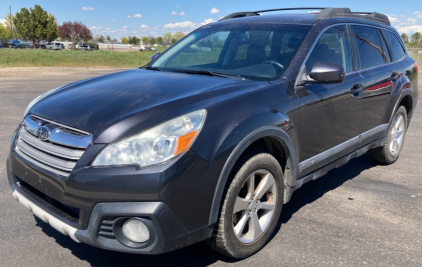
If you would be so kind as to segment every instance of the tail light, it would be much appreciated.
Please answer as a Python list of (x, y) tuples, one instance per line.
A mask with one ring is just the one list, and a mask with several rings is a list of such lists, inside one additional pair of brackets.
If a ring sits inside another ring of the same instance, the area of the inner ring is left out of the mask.
[(418, 72), (418, 68), (417, 61), (415, 61), (414, 63), (414, 67), (416, 74)]

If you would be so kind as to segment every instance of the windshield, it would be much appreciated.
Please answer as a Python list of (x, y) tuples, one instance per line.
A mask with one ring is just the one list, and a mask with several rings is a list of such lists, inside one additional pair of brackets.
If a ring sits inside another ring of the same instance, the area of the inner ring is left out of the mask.
[(310, 29), (312, 27), (305, 25), (282, 25), (274, 23), (260, 23), (258, 24), (238, 24), (210, 25), (204, 26), (192, 33), (170, 48), (154, 62), (150, 67), (168, 71), (206, 71), (240, 76), (248, 79), (257, 80), (273, 80), (281, 76), (287, 68)]

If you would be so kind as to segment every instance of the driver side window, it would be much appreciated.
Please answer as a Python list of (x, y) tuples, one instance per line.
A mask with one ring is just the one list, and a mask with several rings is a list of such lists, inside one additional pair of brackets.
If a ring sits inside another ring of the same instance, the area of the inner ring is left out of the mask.
[(316, 62), (329, 62), (337, 64), (343, 67), (346, 74), (347, 73), (352, 72), (353, 68), (352, 59), (353, 59), (351, 51), (349, 38), (347, 32), (347, 27), (344, 25), (339, 25), (331, 28), (325, 31), (321, 36), (310, 55), (306, 63), (307, 71), (309, 73)]

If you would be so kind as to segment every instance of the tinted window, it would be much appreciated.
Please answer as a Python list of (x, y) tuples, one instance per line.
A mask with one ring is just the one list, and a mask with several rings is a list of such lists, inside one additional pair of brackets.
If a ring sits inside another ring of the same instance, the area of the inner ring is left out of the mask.
[(164, 71), (193, 71), (204, 70), (228, 74), (238, 75), (247, 79), (262, 80), (272, 80), (282, 75), (289, 65), (311, 27), (304, 25), (281, 25), (269, 23), (245, 24), (231, 24), (205, 26), (195, 31), (170, 48), (151, 65)]
[(359, 52), (361, 64), (361, 68), (364, 69), (373, 67), (384, 64), (387, 60), (386, 56), (383, 52), (379, 37), (376, 28), (363, 26), (353, 26), (353, 28), (356, 39)]
[(398, 39), (397, 39), (396, 35), (389, 31), (383, 30), (382, 31), (389, 47), (393, 62), (394, 61), (396, 61), (400, 59), (405, 55), (405, 51), (402, 46)]
[(337, 64), (343, 67), (346, 73), (352, 71), (352, 56), (349, 39), (346, 26), (340, 25), (331, 28), (325, 31), (321, 36), (314, 48), (311, 54), (306, 63), (309, 72), (316, 62), (329, 62)]

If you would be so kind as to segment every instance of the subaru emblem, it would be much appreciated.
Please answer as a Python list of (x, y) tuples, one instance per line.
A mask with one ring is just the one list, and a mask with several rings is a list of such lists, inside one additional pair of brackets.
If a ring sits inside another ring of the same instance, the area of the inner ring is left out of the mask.
[(42, 126), (38, 128), (37, 134), (40, 140), (44, 141), (48, 141), (50, 136), (50, 130), (49, 128), (45, 126)]

